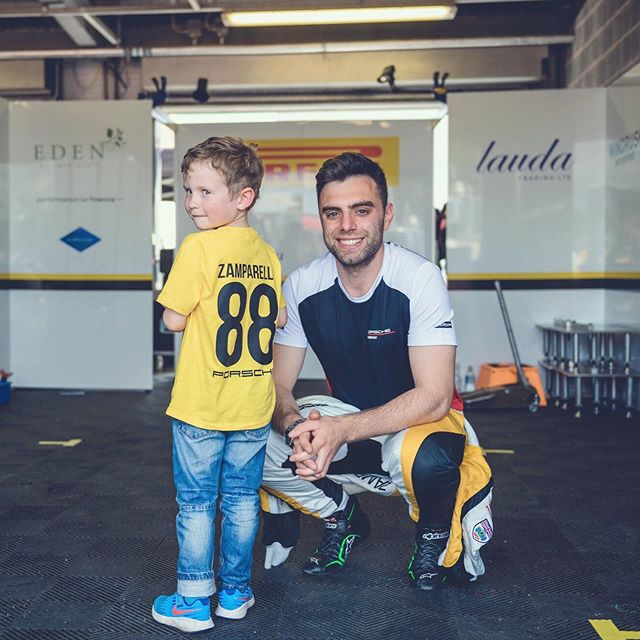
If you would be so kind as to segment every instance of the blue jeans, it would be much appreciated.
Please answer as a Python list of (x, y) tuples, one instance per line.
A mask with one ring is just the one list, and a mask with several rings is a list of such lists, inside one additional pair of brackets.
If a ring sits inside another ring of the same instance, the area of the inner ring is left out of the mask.
[(258, 429), (235, 431), (217, 431), (201, 429), (173, 418), (173, 454), (174, 476), (179, 510), (176, 521), (179, 550), (177, 573), (177, 592), (186, 597), (206, 597), (216, 592), (213, 569), (216, 504), (219, 497), (222, 516), (218, 579), (221, 588), (242, 588), (250, 584), (253, 549), (258, 527), (259, 489), (262, 477), (267, 438), (271, 429), (270, 424)]

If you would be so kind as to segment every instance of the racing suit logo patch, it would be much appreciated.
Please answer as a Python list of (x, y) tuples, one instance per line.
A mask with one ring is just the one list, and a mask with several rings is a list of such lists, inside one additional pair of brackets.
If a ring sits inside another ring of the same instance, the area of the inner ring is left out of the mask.
[(486, 543), (492, 538), (493, 534), (493, 530), (491, 524), (488, 519), (485, 518), (480, 522), (474, 525), (472, 535), (474, 540), (481, 543)]

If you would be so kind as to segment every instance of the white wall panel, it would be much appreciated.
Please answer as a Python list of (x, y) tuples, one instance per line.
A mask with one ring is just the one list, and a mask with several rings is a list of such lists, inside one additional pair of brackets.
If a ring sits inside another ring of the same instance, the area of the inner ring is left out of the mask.
[[(628, 291), (607, 291), (605, 296), (606, 314), (606, 322), (613, 324), (619, 324), (636, 327), (640, 327), (640, 291)], [(631, 365), (634, 370), (640, 371), (640, 335), (636, 335), (632, 340), (631, 347)], [(640, 389), (636, 386), (635, 404), (636, 408), (640, 408)], [(623, 353), (619, 353), (618, 356), (622, 361)]]
[[(152, 266), (151, 230), (152, 224), (152, 125), (149, 103), (137, 102), (12, 102), (9, 107), (10, 141), (10, 220), (8, 277), (10, 289), (11, 358), (16, 384), (24, 387), (142, 389), (152, 388), (151, 334), (153, 329), (151, 292)], [(62, 242), (63, 237), (80, 233), (77, 243)], [(93, 238), (93, 244), (85, 242), (89, 233)]]
[[(542, 355), (542, 337), (534, 325), (553, 322), (557, 317), (597, 323), (605, 322), (605, 289), (572, 289), (572, 278), (605, 278), (605, 150), (606, 90), (596, 89), (451, 95), (449, 100), (450, 154), (450, 202), (448, 210), (448, 264), (451, 284), (455, 286), (457, 280), (467, 281), (462, 287), (471, 287), (479, 280), (492, 287), (493, 278), (523, 280), (518, 289), (504, 292), (521, 357), (525, 363), (536, 364)], [(463, 370), (470, 363), (476, 371), (481, 362), (513, 361), (495, 291), (456, 290), (452, 292), (460, 348), (457, 356)], [(526, 284), (539, 279), (545, 286), (555, 279), (565, 279), (564, 289), (537, 289)]]
[(9, 311), (9, 292), (2, 289), (3, 283), (9, 270), (8, 266), (9, 262), (9, 182), (8, 178), (9, 166), (9, 136), (8, 103), (0, 98), (0, 368), (11, 368), (9, 344), (10, 336)]
[[(621, 290), (619, 291), (607, 291), (605, 300), (606, 302), (606, 322), (614, 324), (620, 324), (640, 327), (640, 291)], [(640, 357), (640, 349), (638, 355)]]
[(6, 290), (0, 290), (0, 369), (11, 370), (10, 343), (10, 327), (9, 316), (10, 292)]
[[(607, 90), (607, 144), (606, 163), (607, 197), (606, 230), (606, 260), (607, 270), (613, 273), (624, 273), (635, 272), (640, 276), (640, 86), (614, 87)], [(640, 323), (640, 314), (637, 318)]]
[[(13, 273), (118, 274), (150, 274), (151, 265), (151, 193), (152, 127), (148, 104), (140, 102), (15, 102), (10, 105), (11, 132), (11, 269)], [(59, 239), (79, 226), (100, 238), (100, 242), (85, 251), (76, 251)]]
[[(640, 277), (640, 87), (636, 86), (608, 88), (607, 93), (607, 187), (606, 235), (605, 244), (607, 270), (611, 276), (627, 277), (637, 281)], [(607, 291), (605, 296), (606, 322), (640, 327), (640, 290)], [(631, 365), (636, 370), (640, 370), (640, 336), (636, 336), (632, 342)], [(636, 407), (640, 407), (639, 391), (636, 385)]]
[(118, 389), (150, 389), (152, 385), (152, 344), (150, 310), (152, 303), (152, 291), (11, 291), (12, 360), (16, 385), (41, 388)]
[(448, 259), (450, 274), (505, 273), (579, 273), (604, 271), (603, 245), (605, 192), (604, 177), (604, 123), (606, 98), (604, 90), (562, 90), (464, 94), (450, 95), (450, 203), (448, 217), (449, 244)]

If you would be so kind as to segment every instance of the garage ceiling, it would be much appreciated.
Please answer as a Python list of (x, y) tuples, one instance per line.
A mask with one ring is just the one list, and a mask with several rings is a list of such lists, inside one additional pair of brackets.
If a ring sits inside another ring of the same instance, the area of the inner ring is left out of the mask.
[(116, 58), (124, 48), (131, 50), (164, 47), (297, 45), (305, 43), (350, 43), (384, 41), (446, 40), (448, 46), (472, 46), (480, 40), (506, 46), (534, 36), (540, 44), (561, 44), (570, 41), (574, 19), (585, 0), (540, 0), (498, 1), (458, 0), (456, 19), (436, 22), (353, 25), (251, 28), (225, 28), (219, 18), (223, 10), (314, 8), (429, 4), (410, 0), (398, 2), (387, 0), (313, 2), (306, 0), (283, 2), (276, 0), (64, 0), (3, 0), (0, 4), (0, 52), (6, 60), (9, 55), (28, 51), (44, 57), (53, 57), (57, 49), (61, 56), (105, 57), (111, 52)]
[[(418, 92), (431, 90), (433, 71), (449, 72), (448, 89), (456, 90), (563, 87), (567, 53), (573, 40), (573, 24), (585, 0), (437, 0), (439, 4), (453, 5), (458, 11), (453, 19), (434, 22), (247, 28), (226, 27), (221, 17), (224, 11), (405, 6), (435, 4), (436, 0), (296, 0), (37, 0), (0, 0), (0, 95), (11, 96), (47, 94), (61, 97), (54, 78), (62, 78), (67, 70), (83, 85), (80, 65), (108, 65), (104, 73), (114, 75), (113, 88), (107, 79), (102, 97), (131, 97), (132, 89), (148, 96), (155, 92), (156, 78), (168, 77), (171, 101), (191, 98), (197, 78), (208, 80), (220, 96), (287, 93), (369, 92), (375, 94), (386, 89), (375, 83), (384, 68), (393, 63), (399, 90)], [(24, 88), (15, 76), (30, 73), (42, 79), (40, 83), (24, 80), (30, 87)], [(124, 96), (122, 77), (131, 73), (139, 77)], [(45, 64), (44, 73), (35, 63)]]

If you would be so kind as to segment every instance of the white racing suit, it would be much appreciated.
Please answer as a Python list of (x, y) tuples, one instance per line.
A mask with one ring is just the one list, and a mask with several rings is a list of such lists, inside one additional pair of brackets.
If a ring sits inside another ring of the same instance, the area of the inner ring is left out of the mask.
[[(461, 412), (451, 410), (440, 422), (410, 427), (392, 435), (378, 436), (365, 441), (342, 445), (331, 464), (326, 478), (313, 482), (298, 478), (290, 461), (291, 450), (286, 444), (282, 435), (272, 431), (268, 442), (261, 494), (261, 506), (264, 514), (263, 543), (268, 546), (279, 542), (285, 549), (296, 545), (299, 533), (298, 512), (322, 518), (332, 515), (343, 501), (344, 491), (348, 494), (369, 491), (386, 496), (401, 495), (407, 503), (411, 520), (424, 526), (450, 525), (450, 534), (447, 546), (439, 558), (439, 564), (448, 569), (454, 578), (473, 581), (486, 571), (479, 551), (493, 536), (493, 525), (491, 507), (493, 480), (475, 432)], [(327, 396), (308, 396), (297, 401), (302, 416), (307, 417), (312, 409), (318, 409), (322, 415), (334, 416), (360, 411), (354, 407)]]

